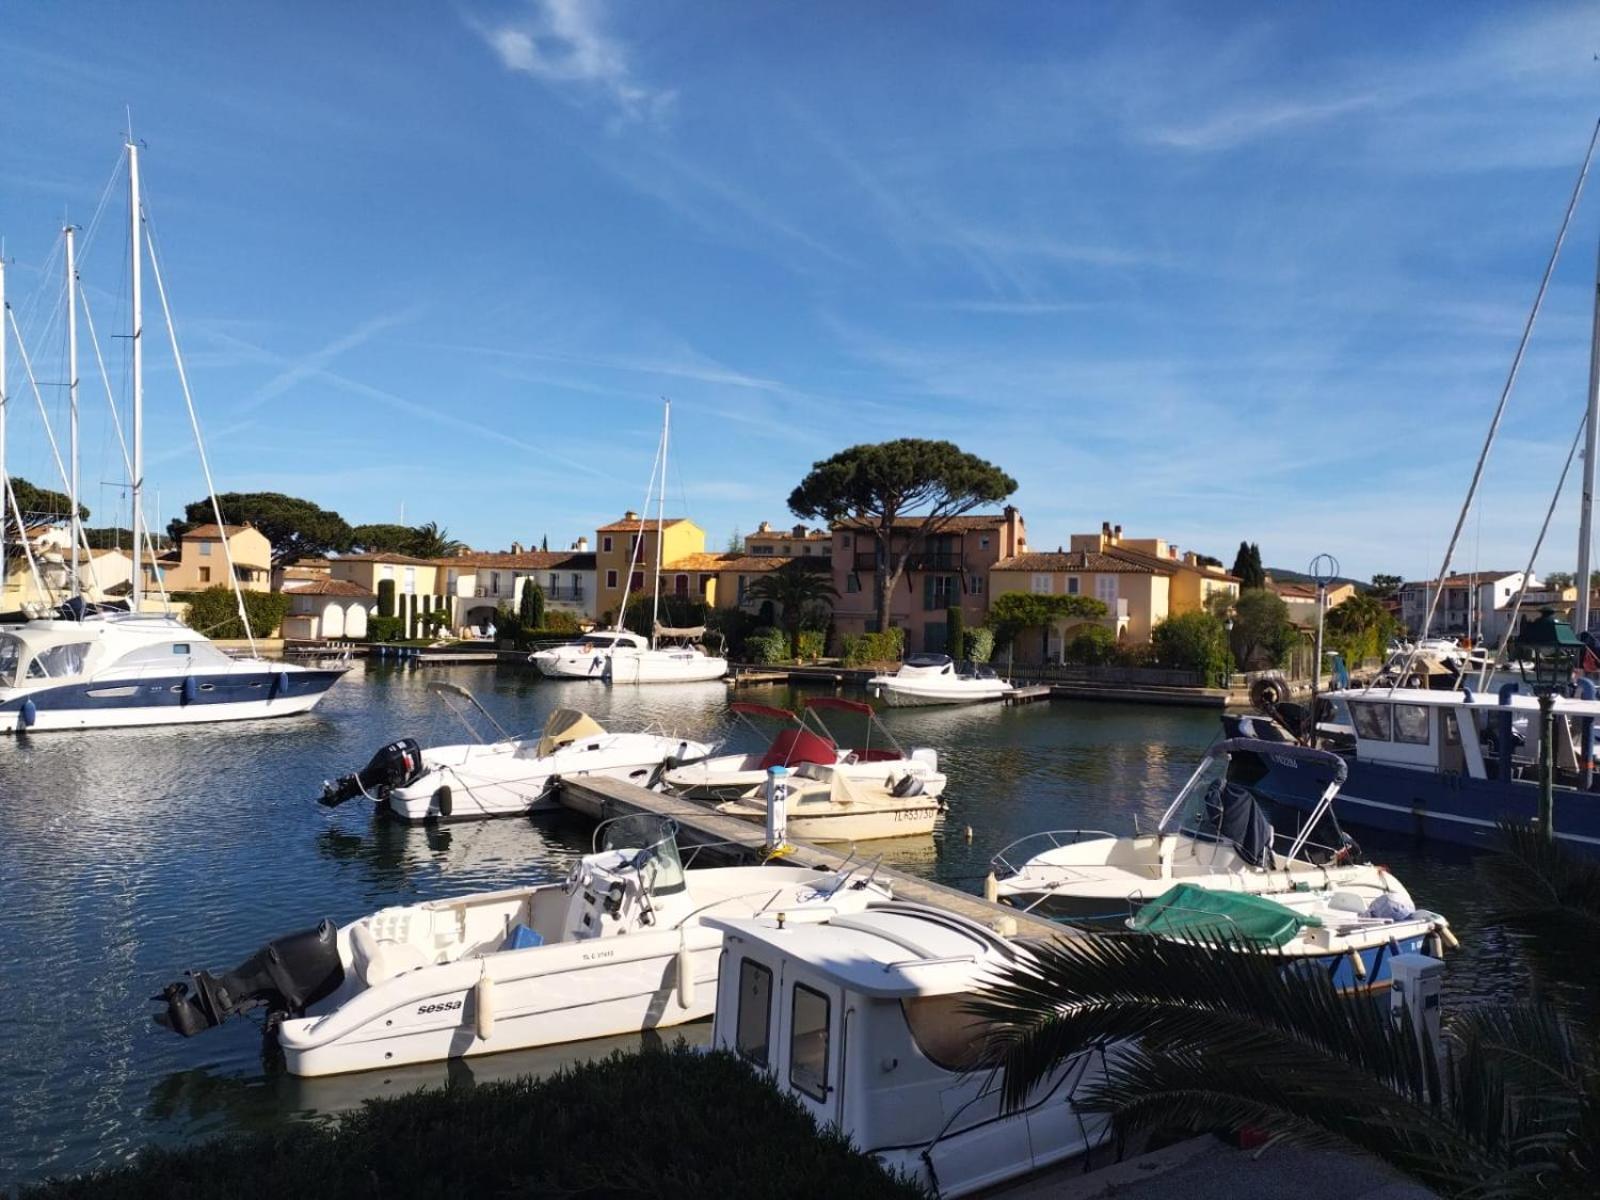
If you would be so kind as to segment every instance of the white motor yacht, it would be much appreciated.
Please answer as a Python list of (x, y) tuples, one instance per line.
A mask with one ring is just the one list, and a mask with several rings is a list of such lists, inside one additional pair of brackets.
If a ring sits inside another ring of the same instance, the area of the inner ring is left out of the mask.
[(519, 815), (556, 808), (551, 786), (555, 779), (597, 774), (652, 787), (665, 764), (710, 754), (711, 746), (657, 731), (609, 733), (583, 711), (557, 708), (538, 737), (517, 738), (505, 735), (494, 741), (421, 748), (414, 739), (403, 739), (382, 748), (363, 769), (326, 785), (321, 802), (330, 807), (365, 794), (390, 815), (407, 822), (466, 820)]
[(50, 616), (0, 630), (0, 733), (235, 721), (304, 713), (313, 708), (349, 667), (313, 667), (252, 657), (234, 658), (222, 652), (206, 637), (169, 616), (94, 609), (74, 601)]
[(602, 680), (607, 657), (616, 650), (642, 650), (648, 648), (648, 640), (626, 630), (595, 630), (575, 641), (532, 653), (528, 659), (544, 676), (553, 678)]
[[(1331, 818), (1333, 803), (1348, 770), (1343, 758), (1330, 752), (1292, 744), (1239, 738), (1216, 743), (1163, 815), (1154, 833), (1120, 837), (1099, 831), (1063, 830), (1030, 835), (1004, 848), (991, 860), (1000, 901), (1066, 918), (1126, 920), (1129, 901), (1147, 901), (1183, 882), (1214, 891), (1258, 894), (1303, 891), (1322, 893), (1364, 886), (1411, 903), (1401, 883), (1383, 867), (1352, 862), (1353, 847)], [(1249, 789), (1227, 780), (1232, 754), (1269, 754), (1292, 769), (1323, 780), (1321, 801), (1293, 835), (1276, 835), (1260, 801)]]
[(868, 680), (868, 688), (894, 708), (977, 703), (1001, 700), (1015, 690), (1010, 683), (1001, 679), (987, 666), (969, 664), (966, 672), (958, 671), (951, 657), (941, 654), (921, 654), (906, 659), (894, 674), (875, 676)]
[(873, 900), (888, 901), (890, 892), (861, 869), (844, 874), (789, 865), (683, 870), (672, 823), (647, 815), (606, 822), (595, 835), (600, 849), (579, 861), (564, 881), (387, 908), (338, 928), (330, 921), (271, 943), (231, 972), (215, 975), (202, 971), (166, 988), (157, 1021), (188, 1037), (255, 1008), (267, 1008), (267, 1028), (282, 1049), (290, 1075), (318, 1076), (486, 1054), (668, 1027), (710, 1016), (716, 996), (723, 933), (707, 924), (712, 915), (752, 918), (775, 912), (789, 928), (863, 909)]
[(995, 971), (1028, 953), (970, 920), (936, 909), (893, 901), (813, 922), (796, 922), (771, 913), (756, 918), (716, 915), (708, 923), (725, 935), (712, 1045), (737, 1055), (824, 1126), (835, 1126), (855, 1145), (942, 1198), (964, 1196), (1083, 1154), (1111, 1136), (1107, 1116), (1078, 1109), (1074, 1096), (1103, 1079), (1103, 1051), (1091, 1047), (1064, 1060), (1012, 1111), (1005, 1110), (997, 1080), (982, 1060), (987, 1030), (967, 1005)]
[[(915, 777), (921, 786), (918, 793), (936, 799), (944, 790), (946, 778), (939, 770), (936, 750), (920, 747), (907, 754), (878, 719), (870, 704), (834, 697), (812, 697), (804, 701), (804, 716), (787, 709), (747, 702), (733, 702), (729, 711), (756, 732), (755, 718), (783, 723), (764, 751), (742, 754), (719, 755), (673, 767), (662, 776), (668, 789), (689, 799), (728, 800), (741, 798), (763, 785), (771, 766), (794, 768), (807, 764), (832, 767), (857, 783), (889, 782), (891, 787), (907, 776)], [(865, 741), (855, 748), (842, 745), (824, 724), (820, 712), (825, 709), (865, 716), (869, 727)], [(882, 744), (873, 746), (874, 734)]]

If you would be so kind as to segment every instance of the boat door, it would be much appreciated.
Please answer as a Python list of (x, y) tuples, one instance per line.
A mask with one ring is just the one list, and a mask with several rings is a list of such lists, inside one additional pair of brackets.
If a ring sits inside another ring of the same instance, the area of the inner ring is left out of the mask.
[(778, 1081), (779, 1087), (795, 1097), (820, 1125), (842, 1124), (846, 1029), (845, 996), (838, 986), (791, 963), (784, 974), (780, 1004), (781, 1069)]

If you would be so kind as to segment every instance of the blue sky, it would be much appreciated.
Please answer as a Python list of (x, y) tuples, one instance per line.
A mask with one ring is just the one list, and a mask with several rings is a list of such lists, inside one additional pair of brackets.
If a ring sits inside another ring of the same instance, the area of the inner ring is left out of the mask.
[[(89, 227), (117, 157), (130, 105), (177, 321), (220, 487), (301, 493), (357, 521), (436, 519), (478, 547), (570, 539), (642, 500), (665, 395), (676, 405), (669, 507), (697, 519), (716, 544), (763, 519), (786, 522), (785, 496), (813, 461), (854, 442), (910, 435), (948, 438), (1010, 470), (1035, 549), (1108, 521), (1230, 559), (1241, 537), (1259, 542), (1267, 563), (1297, 568), (1327, 550), (1353, 575), (1435, 569), (1600, 106), (1600, 18), (1576, 5), (610, 4), (555, 0), (446, 4), (204, 6), (150, 3), (0, 6), (0, 103), (7, 114), (0, 197), (11, 294), (43, 380), (62, 378), (57, 278), (44, 276), (64, 217)], [(1456, 565), (1496, 568), (1523, 562), (1582, 409), (1600, 212), (1600, 171), (1578, 217)], [(202, 491), (152, 291), (147, 303), (152, 485), (161, 487), (162, 520)], [(81, 270), (118, 380), (126, 218), (115, 193)], [(85, 499), (108, 519), (118, 501), (103, 393), (84, 366)], [(12, 468), (43, 484), (52, 470), (32, 400), (13, 369)], [(1576, 503), (1565, 504), (1542, 567), (1571, 566)]]

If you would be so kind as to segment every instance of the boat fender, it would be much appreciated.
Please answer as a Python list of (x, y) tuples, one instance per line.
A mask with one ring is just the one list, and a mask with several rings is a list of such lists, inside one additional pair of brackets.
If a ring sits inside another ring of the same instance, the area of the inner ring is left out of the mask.
[(25, 729), (32, 728), (37, 719), (37, 706), (32, 698), (24, 700), (20, 710), (21, 725)]
[(441, 785), (435, 792), (433, 797), (439, 815), (445, 817), (451, 816), (453, 812), (453, 794), (449, 785)]
[(1352, 950), (1348, 953), (1354, 975), (1358, 979), (1365, 979), (1367, 976), (1367, 968), (1358, 950)]
[(1440, 924), (1439, 931), (1446, 945), (1452, 950), (1459, 949), (1461, 942), (1448, 925)]
[(994, 872), (990, 871), (985, 877), (983, 887), (983, 895), (985, 900), (991, 903), (998, 903), (998, 882)]
[(1427, 940), (1428, 952), (1429, 956), (1438, 959), (1443, 959), (1443, 950), (1442, 939), (1436, 930), (1434, 933), (1430, 934)]
[(486, 965), (475, 987), (475, 1019), (476, 1033), (479, 1039), (487, 1040), (493, 1036), (495, 1018), (494, 1007), (494, 981), (486, 975)]
[(189, 676), (184, 679), (181, 692), (182, 703), (187, 704), (194, 703), (198, 698), (198, 682), (195, 677)]
[(693, 975), (692, 957), (685, 935), (680, 940), (680, 945), (677, 952), (675, 968), (677, 989), (677, 1000), (680, 1008), (687, 1010), (695, 1003), (695, 983)]

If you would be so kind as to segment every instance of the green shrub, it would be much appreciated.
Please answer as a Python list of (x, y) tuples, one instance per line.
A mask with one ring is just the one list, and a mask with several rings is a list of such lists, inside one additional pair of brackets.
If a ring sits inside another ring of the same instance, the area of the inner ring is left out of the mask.
[(820, 658), (825, 654), (827, 634), (825, 630), (809, 629), (801, 629), (797, 635), (798, 657), (804, 661), (811, 662)]
[(946, 651), (956, 662), (963, 662), (966, 658), (964, 653), (966, 637), (963, 610), (958, 606), (952, 606), (946, 609)]
[(1077, 629), (1065, 647), (1064, 658), (1067, 663), (1078, 665), (1101, 665), (1111, 662), (1116, 655), (1117, 645), (1115, 636), (1110, 630), (1100, 626), (1090, 626)]
[(519, 615), (506, 604), (502, 602), (497, 608), (493, 623), (495, 631), (495, 637), (498, 642), (507, 642), (513, 645), (518, 643), (524, 631)]
[(869, 664), (898, 661), (903, 657), (904, 643), (904, 631), (897, 627), (884, 632), (847, 635), (842, 640), (842, 658), (844, 666), (863, 666)]
[[(185, 600), (189, 606), (187, 621), (190, 627), (214, 639), (239, 639), (247, 636), (244, 626), (240, 620), (234, 590), (226, 585), (217, 585), (201, 591), (174, 595), (173, 599)], [(250, 622), (250, 631), (257, 637), (271, 637), (276, 635), (290, 606), (291, 594), (243, 591), (244, 606)]]
[(744, 657), (748, 662), (761, 664), (774, 664), (791, 661), (789, 639), (785, 632), (774, 628), (766, 627), (757, 630), (744, 638)]
[(439, 609), (421, 614), (418, 624), (430, 635), (436, 635), (441, 627), (449, 626), (450, 614), (447, 609)]
[(543, 590), (535, 580), (528, 578), (523, 583), (519, 614), (522, 626), (526, 629), (538, 629), (545, 626), (545, 596)]
[(384, 617), (392, 617), (396, 615), (396, 585), (394, 579), (383, 579), (378, 582), (376, 590), (378, 615)]
[(575, 635), (581, 632), (580, 622), (576, 616), (569, 612), (562, 610), (547, 609), (544, 613), (542, 624), (529, 630), (525, 636), (532, 637), (546, 637), (558, 635)]
[(403, 637), (405, 623), (402, 618), (393, 616), (373, 615), (368, 618), (367, 633), (367, 640), (374, 643), (382, 643), (396, 641)]
[(1168, 618), (1157, 624), (1152, 632), (1152, 643), (1157, 661), (1166, 668), (1200, 673), (1208, 683), (1233, 671), (1233, 660), (1228, 643), (1228, 635), (1221, 621), (1208, 612), (1196, 611)]
[(1133, 668), (1155, 667), (1157, 663), (1155, 647), (1149, 643), (1134, 643), (1117, 646), (1113, 661), (1116, 665)]
[(567, 1068), (545, 1078), (453, 1086), (375, 1100), (326, 1123), (286, 1123), (268, 1132), (225, 1136), (180, 1149), (146, 1148), (132, 1162), (89, 1175), (23, 1187), (28, 1200), (139, 1200), (194, 1196), (276, 1200), (283, 1197), (352, 1198), (671, 1195), (752, 1197), (801, 1200), (820, 1193), (869, 1200), (917, 1200), (927, 1194), (909, 1181), (891, 1176), (834, 1128), (820, 1128), (801, 1106), (729, 1052), (702, 1053), (679, 1042), (673, 1049), (624, 1054)]
[(967, 658), (974, 663), (988, 663), (992, 657), (995, 645), (995, 631), (984, 626), (967, 631), (966, 636), (966, 644)]

